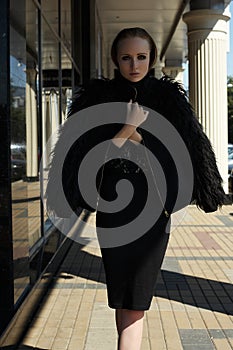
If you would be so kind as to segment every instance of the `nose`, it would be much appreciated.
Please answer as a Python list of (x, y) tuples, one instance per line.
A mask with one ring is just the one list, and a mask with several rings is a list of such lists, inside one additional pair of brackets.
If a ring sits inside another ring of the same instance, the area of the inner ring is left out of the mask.
[(132, 58), (131, 63), (131, 67), (132, 69), (136, 69), (138, 64), (136, 63), (138, 63), (136, 58)]

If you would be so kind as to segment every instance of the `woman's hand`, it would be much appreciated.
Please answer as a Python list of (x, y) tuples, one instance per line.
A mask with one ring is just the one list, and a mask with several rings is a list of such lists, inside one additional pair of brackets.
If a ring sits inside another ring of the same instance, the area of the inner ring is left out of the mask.
[(126, 124), (132, 125), (136, 127), (136, 128), (139, 126), (146, 120), (149, 113), (149, 112), (143, 109), (143, 107), (139, 106), (137, 102), (133, 103), (132, 104), (132, 100), (130, 100), (130, 101), (127, 105), (127, 109)]
[(132, 103), (131, 99), (127, 106), (127, 113), (125, 125), (122, 128), (115, 136), (112, 140), (112, 141), (118, 148), (122, 147), (126, 140), (129, 139), (136, 142), (136, 143), (140, 143), (142, 138), (141, 139), (141, 135), (137, 132), (136, 128), (140, 125), (146, 120), (149, 113), (148, 111), (143, 110), (143, 108), (136, 103)]

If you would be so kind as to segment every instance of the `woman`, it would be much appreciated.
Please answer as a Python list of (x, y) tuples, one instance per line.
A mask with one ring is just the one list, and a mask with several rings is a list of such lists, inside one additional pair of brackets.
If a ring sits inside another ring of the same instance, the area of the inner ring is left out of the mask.
[[(215, 157), (209, 141), (196, 118), (181, 85), (165, 76), (159, 80), (151, 76), (150, 72), (158, 54), (154, 41), (143, 28), (124, 28), (116, 37), (112, 45), (111, 56), (117, 69), (115, 78), (111, 80), (94, 80), (86, 87), (81, 89), (79, 93), (74, 99), (69, 112), (70, 116), (87, 107), (108, 102), (121, 102), (127, 104), (127, 110), (121, 123), (110, 122), (102, 128), (96, 128), (77, 140), (71, 148), (64, 163), (63, 172), (63, 184), (66, 197), (73, 211), (79, 206), (92, 210), (95, 210), (82, 199), (76, 181), (79, 167), (85, 154), (99, 143), (110, 139), (108, 150), (113, 156), (107, 158), (97, 179), (100, 196), (96, 216), (96, 226), (105, 270), (109, 307), (116, 309), (116, 325), (119, 337), (118, 349), (140, 349), (142, 334), (144, 312), (150, 308), (157, 276), (165, 254), (169, 237), (170, 215), (173, 211), (179, 191), (179, 181), (175, 162), (164, 143), (145, 127), (153, 111), (160, 114), (177, 130), (190, 154), (194, 178), (191, 201), (206, 212), (216, 211), (223, 204), (224, 196), (221, 177), (217, 169)], [(132, 232), (123, 229), (140, 215), (151, 191), (153, 192), (154, 209), (161, 207), (161, 198), (160, 187), (155, 180), (159, 167), (154, 172), (147, 153), (147, 149), (154, 155), (162, 168), (166, 180), (167, 192), (162, 204), (162, 209), (154, 223), (138, 237), (134, 236)], [(124, 209), (117, 212), (104, 212), (101, 208), (102, 200), (113, 202), (117, 197), (116, 186), (121, 179), (126, 179), (132, 183), (134, 190), (132, 201)], [(110, 230), (120, 227), (119, 233), (132, 234), (133, 239), (123, 244), (103, 244), (105, 237), (104, 229)], [(58, 144), (62, 142), (65, 133), (63, 128)], [(56, 176), (50, 168), (50, 179)], [(52, 164), (56, 163), (56, 147)], [(48, 182), (47, 195), (49, 203), (49, 184)], [(154, 187), (148, 186), (150, 180)], [(49, 205), (55, 212), (54, 206)]]

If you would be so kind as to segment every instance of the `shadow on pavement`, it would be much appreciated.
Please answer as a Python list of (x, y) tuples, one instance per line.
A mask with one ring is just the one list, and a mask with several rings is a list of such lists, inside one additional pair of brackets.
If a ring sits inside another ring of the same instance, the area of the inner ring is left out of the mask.
[[(44, 349), (36, 347), (24, 345), (19, 345), (21, 346), (17, 347), (17, 350), (47, 350), (49, 349)], [(1, 347), (0, 349), (3, 350), (13, 350), (13, 349), (15, 350), (16, 349), (14, 345), (14, 347), (12, 346), (7, 346), (5, 347)]]
[[(170, 271), (166, 270), (162, 270), (159, 276), (155, 290), (155, 296), (165, 298), (196, 307), (202, 308), (230, 315), (233, 315), (233, 285), (229, 283), (217, 281)], [(77, 250), (76, 254), (78, 263), (76, 264), (74, 259), (68, 269), (62, 269), (60, 272), (82, 277), (96, 282), (105, 283), (105, 276), (101, 258), (81, 250), (82, 246), (76, 243), (74, 243), (71, 249), (75, 249)], [(70, 283), (72, 284), (72, 279), (70, 279)]]
[(22, 345), (18, 348), (16, 349), (19, 350), (47, 350), (49, 349), (45, 349), (43, 348), (44, 349), (41, 348), (29, 346), (23, 345)]
[(165, 270), (162, 270), (156, 286), (155, 296), (166, 298), (196, 307), (202, 308), (230, 315), (233, 315), (233, 285), (229, 283), (212, 280), (203, 278)]

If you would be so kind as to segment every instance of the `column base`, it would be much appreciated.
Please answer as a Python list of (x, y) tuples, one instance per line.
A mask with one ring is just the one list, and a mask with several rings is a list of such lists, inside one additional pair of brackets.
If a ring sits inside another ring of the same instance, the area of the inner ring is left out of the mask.
[(39, 180), (39, 176), (34, 176), (36, 177), (25, 177), (23, 180), (26, 182), (38, 182)]

